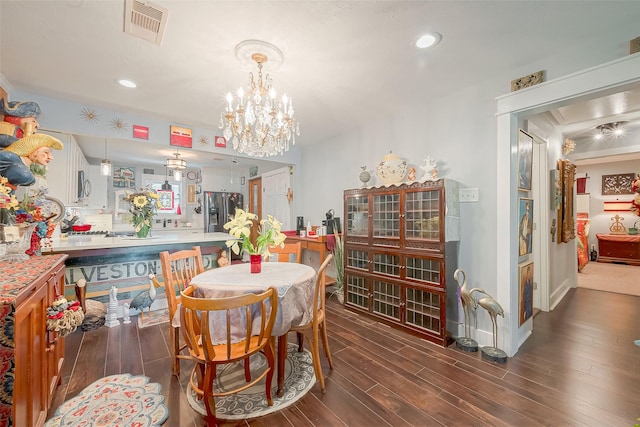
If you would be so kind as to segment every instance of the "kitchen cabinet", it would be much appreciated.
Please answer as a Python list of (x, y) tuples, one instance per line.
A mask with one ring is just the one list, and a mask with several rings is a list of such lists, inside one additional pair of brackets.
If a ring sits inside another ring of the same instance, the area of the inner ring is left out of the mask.
[(239, 167), (237, 170), (233, 170), (233, 164), (231, 169), (219, 167), (205, 167), (202, 171), (201, 191), (211, 191), (234, 192), (242, 193), (243, 187), (241, 181)]
[(100, 169), (100, 165), (88, 165), (88, 179), (90, 183), (91, 190), (86, 199), (86, 203), (88, 207), (100, 209), (104, 209), (107, 207), (108, 199), (108, 177), (101, 175)]
[(441, 345), (446, 345), (450, 340), (447, 331), (447, 321), (451, 321), (451, 328), (457, 330), (458, 318), (457, 284), (453, 278), (453, 273), (457, 267), (457, 245), (459, 237), (458, 185), (455, 181), (442, 179), (437, 181), (346, 190), (344, 194), (344, 243), (345, 307), (350, 310), (370, 315), (382, 322), (425, 338)]
[(59, 383), (64, 354), (64, 338), (46, 329), (46, 310), (57, 296), (64, 293), (65, 255), (47, 255), (49, 256), (32, 257), (24, 261), (5, 262), (0, 265), (0, 286), (3, 290), (0, 296), (3, 308), (0, 319), (0, 325), (5, 332), (0, 348), (4, 362), (0, 369), (0, 387), (9, 393), (0, 400), (0, 425), (28, 426), (43, 426), (56, 387)]
[(92, 185), (89, 177), (89, 165), (82, 151), (76, 141), (73, 135), (49, 131), (43, 132), (59, 139), (65, 145), (62, 151), (53, 150), (53, 160), (49, 163), (46, 178), (49, 190), (49, 195), (60, 200), (67, 206), (86, 206), (88, 203), (88, 195), (92, 193), (91, 189)]

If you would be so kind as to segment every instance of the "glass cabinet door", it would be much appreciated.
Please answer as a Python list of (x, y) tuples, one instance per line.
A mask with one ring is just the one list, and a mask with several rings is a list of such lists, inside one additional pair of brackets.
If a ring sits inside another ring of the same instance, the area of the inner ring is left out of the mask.
[(346, 230), (348, 235), (353, 236), (358, 236), (367, 237), (369, 233), (369, 197), (365, 195), (363, 196), (359, 195), (357, 196), (346, 198)]
[(410, 239), (415, 239), (440, 240), (440, 190), (424, 190), (426, 191), (405, 192), (404, 210), (405, 232), (405, 238)]
[(400, 193), (386, 193), (373, 196), (373, 237), (400, 238)]

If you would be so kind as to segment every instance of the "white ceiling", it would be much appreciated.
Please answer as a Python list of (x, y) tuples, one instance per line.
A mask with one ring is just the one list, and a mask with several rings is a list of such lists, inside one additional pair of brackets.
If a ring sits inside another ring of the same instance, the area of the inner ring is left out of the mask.
[[(637, 24), (640, 20), (640, 2), (516, 1), (172, 1), (157, 0), (153, 3), (169, 9), (169, 19), (161, 47), (123, 32), (124, 0), (11, 1), (0, 0), (0, 74), (16, 89), (69, 100), (87, 105), (215, 129), (228, 91), (246, 84), (248, 73), (234, 57), (234, 47), (243, 40), (258, 39), (272, 43), (282, 50), (285, 62), (276, 70), (269, 70), (275, 87), (292, 95), (302, 134), (297, 143), (313, 144), (400, 110), (466, 85), (473, 85), (497, 69), (520, 69), (536, 59), (553, 57), (551, 46), (574, 46), (598, 36), (594, 29)], [(552, 117), (576, 136), (602, 118), (638, 110), (639, 94), (630, 92), (607, 114), (601, 101), (555, 111)], [(129, 160), (136, 157), (164, 161), (157, 152), (131, 152), (131, 145), (110, 142), (110, 157), (116, 162), (119, 150)], [(428, 30), (443, 33), (442, 43), (430, 50), (418, 51), (413, 44), (417, 37)], [(102, 139), (78, 138), (88, 157), (103, 158)], [(136, 91), (121, 87), (114, 80), (125, 77), (139, 83)], [(628, 49), (628, 41), (622, 41), (620, 47)]]

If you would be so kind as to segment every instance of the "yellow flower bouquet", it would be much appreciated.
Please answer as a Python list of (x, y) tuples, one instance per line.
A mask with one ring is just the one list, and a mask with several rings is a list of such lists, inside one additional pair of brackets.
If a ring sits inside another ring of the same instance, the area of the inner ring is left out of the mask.
[(142, 238), (148, 237), (150, 231), (153, 223), (152, 219), (156, 213), (159, 206), (159, 196), (153, 189), (143, 189), (127, 196), (124, 200), (131, 204), (130, 211), (132, 215), (132, 221), (137, 237)]

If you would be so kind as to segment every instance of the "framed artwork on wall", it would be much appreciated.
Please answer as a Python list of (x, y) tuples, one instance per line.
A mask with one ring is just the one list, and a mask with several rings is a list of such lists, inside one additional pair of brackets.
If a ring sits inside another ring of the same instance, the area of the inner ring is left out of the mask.
[(533, 149), (533, 137), (520, 129), (518, 135), (518, 189), (522, 191), (531, 191), (532, 173)]
[(520, 198), (519, 201), (518, 215), (519, 223), (519, 256), (523, 256), (532, 253), (532, 241), (533, 219), (533, 199), (527, 198)]
[(170, 125), (170, 145), (179, 147), (192, 148), (192, 130), (189, 128), (174, 125)]
[(187, 203), (190, 204), (195, 204), (196, 202), (196, 185), (194, 184), (187, 184)]
[(119, 188), (132, 188), (132, 189), (136, 187), (135, 182), (135, 175), (136, 171), (135, 167), (119, 167), (115, 166), (113, 170), (113, 176), (112, 174), (113, 182), (113, 186)]
[(573, 206), (574, 193), (575, 165), (568, 160), (559, 159), (557, 163), (561, 185), (560, 189), (561, 193), (560, 201), (561, 205), (558, 211), (558, 243), (566, 243), (575, 238), (574, 204)]
[(635, 177), (633, 173), (627, 173), (623, 174), (603, 175), (602, 178), (602, 195), (612, 195), (629, 194), (633, 194), (632, 185)]
[(556, 169), (552, 169), (550, 172), (550, 177), (549, 181), (550, 189), (550, 209), (556, 211), (560, 205), (561, 199), (561, 185), (559, 177), (559, 171)]
[(159, 204), (158, 211), (172, 211), (174, 208), (174, 192), (170, 190), (157, 190), (159, 197)]
[(533, 290), (534, 268), (533, 261), (523, 263), (519, 264), (518, 273), (519, 293), (518, 291), (519, 299), (519, 326), (523, 326), (521, 325), (533, 315)]

